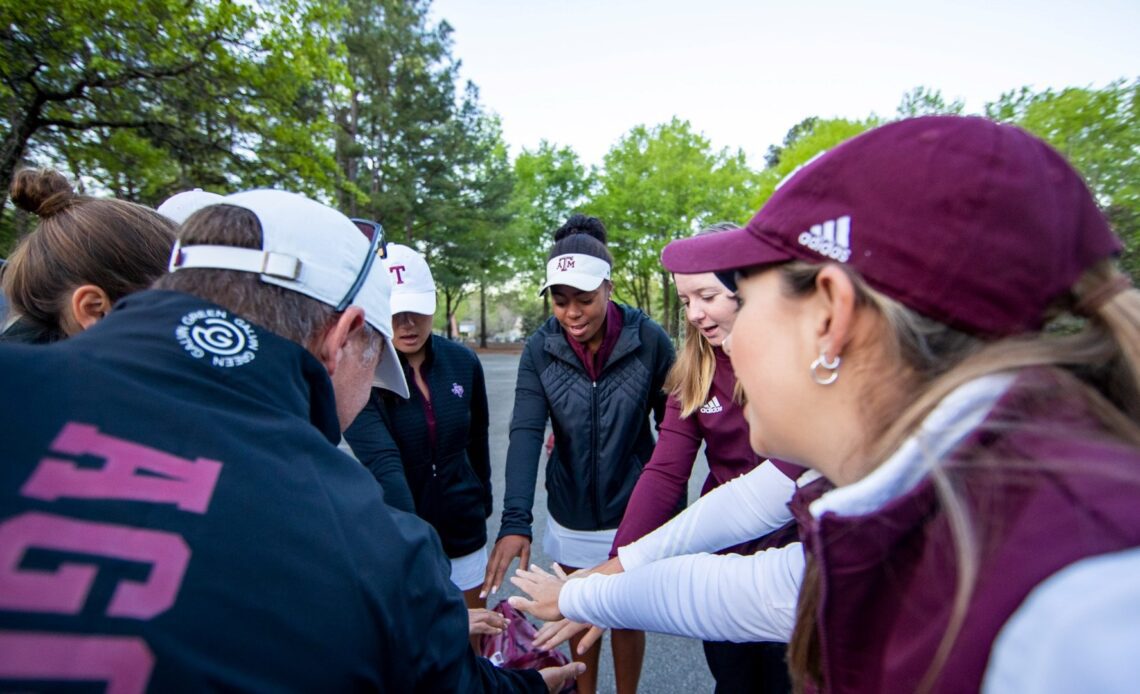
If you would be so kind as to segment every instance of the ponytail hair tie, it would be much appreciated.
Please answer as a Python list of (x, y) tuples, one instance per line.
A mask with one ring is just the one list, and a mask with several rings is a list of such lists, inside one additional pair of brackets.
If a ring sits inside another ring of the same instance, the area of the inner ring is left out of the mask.
[(1102, 307), (1122, 292), (1132, 288), (1132, 282), (1130, 278), (1122, 273), (1116, 275), (1079, 299), (1074, 307), (1074, 313), (1087, 317), (1091, 317), (1097, 314)]

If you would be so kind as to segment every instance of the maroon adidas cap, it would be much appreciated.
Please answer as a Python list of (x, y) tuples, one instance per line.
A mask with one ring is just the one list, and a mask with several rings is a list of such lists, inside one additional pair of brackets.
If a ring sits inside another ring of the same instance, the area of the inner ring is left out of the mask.
[(1122, 250), (1082, 179), (1054, 149), (1018, 128), (975, 117), (935, 116), (903, 120), (868, 131), (813, 160), (785, 180), (744, 229), (677, 240), (664, 247), (662, 265), (674, 273), (722, 272), (794, 260), (846, 263), (855, 269), (871, 286), (920, 313), (968, 333), (1001, 337), (1041, 328), (1047, 307), (1073, 285), (1086, 268)]

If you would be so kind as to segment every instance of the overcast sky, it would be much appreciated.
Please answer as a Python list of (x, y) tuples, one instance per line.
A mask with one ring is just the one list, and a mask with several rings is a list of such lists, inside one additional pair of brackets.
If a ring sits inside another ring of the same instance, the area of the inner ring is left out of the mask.
[(872, 112), (891, 116), (905, 92), (919, 85), (940, 89), (946, 99), (962, 98), (971, 113), (1016, 87), (1103, 86), (1115, 78), (1140, 78), (1140, 0), (1092, 0), (1088, 2), (971, 0), (953, 2), (745, 0), (433, 0), (434, 17), (446, 19), (454, 27), (454, 55), (463, 62), (462, 76), (480, 86), (483, 105), (499, 114), (513, 155), (544, 140), (573, 147), (587, 164), (600, 164), (605, 152), (635, 124), (656, 125), (676, 116), (688, 120), (717, 147), (742, 148), (758, 168), (768, 145), (780, 142), (790, 127), (807, 116), (863, 118)]

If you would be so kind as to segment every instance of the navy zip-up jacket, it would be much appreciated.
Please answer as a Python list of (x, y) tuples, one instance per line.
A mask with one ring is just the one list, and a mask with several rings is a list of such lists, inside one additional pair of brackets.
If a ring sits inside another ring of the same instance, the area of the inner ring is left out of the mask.
[(42, 689), (58, 683), (94, 682), (112, 691), (376, 691), (393, 692), (546, 691), (537, 672), (502, 672), (472, 653), (467, 636), (468, 614), (435, 534), (420, 518), (388, 508), (368, 470), (335, 447), (340, 435), (332, 385), (324, 367), (305, 349), (216, 305), (182, 293), (151, 291), (128, 296), (104, 321), (73, 338), (48, 346), (0, 345), (0, 461), (0, 689)]
[[(457, 558), (474, 552), (487, 544), (486, 520), (492, 510), (488, 431), (488, 406), (483, 370), (477, 356), (469, 348), (433, 334), (426, 344), (427, 353), (420, 370), (431, 392), (430, 402), (425, 400), (415, 384), (413, 371), (401, 353), (400, 357), (410, 388), (410, 399), (404, 399), (384, 389), (374, 388), (368, 404), (344, 434), (358, 459), (371, 471), (384, 489), (385, 500), (392, 506), (416, 513), (436, 528), (448, 557)], [(434, 439), (427, 418), (434, 418)]]
[(551, 317), (528, 340), (520, 360), (506, 466), (504, 506), (499, 537), (514, 534), (531, 537), (532, 510), (539, 455), (547, 419), (551, 421), (556, 445), (545, 467), (549, 512), (558, 523), (570, 529), (590, 531), (617, 528), (642, 468), (652, 455), (655, 443), (650, 415), (660, 425), (665, 407), (664, 380), (674, 360), (674, 347), (663, 329), (638, 309), (620, 305), (623, 326), (616, 345), (603, 366), (599, 380), (592, 381), (556, 319)]

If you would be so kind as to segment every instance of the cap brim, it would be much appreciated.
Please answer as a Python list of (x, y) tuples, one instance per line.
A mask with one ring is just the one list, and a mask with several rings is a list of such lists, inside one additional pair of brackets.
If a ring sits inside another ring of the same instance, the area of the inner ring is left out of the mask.
[(205, 207), (222, 203), (225, 197), (215, 193), (199, 190), (193, 190), (179, 193), (169, 198), (156, 208), (157, 212), (180, 225), (195, 212)]
[(590, 275), (582, 273), (568, 272), (563, 272), (558, 274), (557, 281), (548, 281), (541, 289), (539, 293), (540, 296), (551, 287), (556, 286), (563, 285), (572, 287), (581, 291), (593, 291), (599, 288), (605, 280), (594, 275)]
[(373, 386), (386, 389), (395, 393), (405, 399), (409, 398), (409, 391), (402, 367), (391, 339), (385, 338), (381, 357), (374, 374)]
[(794, 259), (793, 255), (773, 245), (749, 227), (675, 240), (666, 245), (661, 254), (661, 263), (671, 273), (692, 274), (711, 272), (730, 275), (734, 271), (754, 266), (785, 262)]
[(393, 315), (406, 312), (432, 316), (436, 309), (436, 292), (399, 293), (394, 292), (391, 297), (391, 311)]

